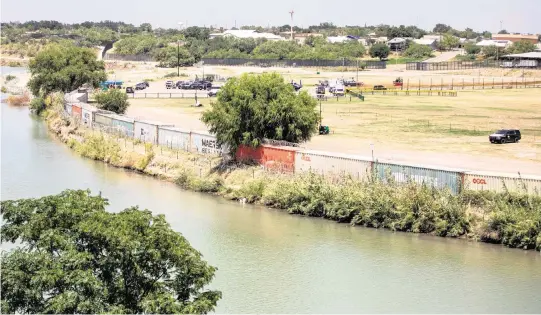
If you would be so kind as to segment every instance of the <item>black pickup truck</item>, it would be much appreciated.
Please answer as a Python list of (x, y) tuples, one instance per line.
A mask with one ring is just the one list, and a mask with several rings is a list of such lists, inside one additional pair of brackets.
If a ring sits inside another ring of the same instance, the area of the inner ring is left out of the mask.
[(489, 141), (492, 143), (499, 143), (501, 144), (509, 142), (515, 142), (515, 143), (521, 140), (521, 135), (520, 130), (514, 129), (502, 129), (504, 130), (499, 130), (489, 136)]

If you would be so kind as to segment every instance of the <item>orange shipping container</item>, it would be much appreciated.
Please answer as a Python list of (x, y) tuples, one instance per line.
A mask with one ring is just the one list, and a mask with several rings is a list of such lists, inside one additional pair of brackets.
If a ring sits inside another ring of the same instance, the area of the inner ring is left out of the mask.
[(298, 149), (290, 147), (277, 147), (264, 145), (260, 148), (262, 148), (261, 164), (265, 166), (266, 168), (278, 170), (286, 172), (295, 172), (295, 154)]
[(260, 147), (254, 148), (244, 145), (240, 145), (237, 150), (235, 155), (237, 160), (240, 161), (248, 161), (252, 160), (257, 162), (259, 163), (261, 162), (262, 152), (262, 148)]
[(72, 107), (72, 117), (74, 117), (76, 119), (81, 120), (82, 114), (81, 106), (78, 104), (73, 104)]

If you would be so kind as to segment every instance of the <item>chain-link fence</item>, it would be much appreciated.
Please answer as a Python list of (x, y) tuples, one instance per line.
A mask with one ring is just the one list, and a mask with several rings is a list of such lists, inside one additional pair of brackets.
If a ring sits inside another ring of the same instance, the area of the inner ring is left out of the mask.
[(332, 60), (306, 60), (284, 59), (225, 59), (203, 58), (204, 65), (242, 66), (273, 67), (350, 67), (362, 69), (386, 69), (386, 61), (375, 61), (353, 60), (344, 59)]

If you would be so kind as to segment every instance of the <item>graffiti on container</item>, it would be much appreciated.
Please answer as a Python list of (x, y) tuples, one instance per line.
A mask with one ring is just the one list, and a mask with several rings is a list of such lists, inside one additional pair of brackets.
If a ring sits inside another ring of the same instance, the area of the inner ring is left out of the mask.
[(88, 113), (84, 113), (83, 116), (83, 124), (88, 125), (90, 121), (90, 114)]
[(419, 184), (428, 183), (429, 183), (437, 187), (438, 185), (438, 178), (428, 176), (418, 175), (408, 175), (404, 173), (396, 172), (392, 172), (391, 174), (394, 178), (396, 182), (406, 182), (410, 180), (411, 180)]
[(311, 160), (310, 156), (306, 155), (307, 154), (302, 154), (301, 156), (301, 160), (308, 161), (310, 162)]
[(487, 183), (485, 179), (479, 178), (473, 178), (472, 182), (475, 184), (481, 184), (486, 185)]
[(218, 145), (216, 140), (206, 139), (202, 139), (201, 144), (202, 142), (201, 152), (207, 154), (220, 154), (221, 152), (221, 146)]

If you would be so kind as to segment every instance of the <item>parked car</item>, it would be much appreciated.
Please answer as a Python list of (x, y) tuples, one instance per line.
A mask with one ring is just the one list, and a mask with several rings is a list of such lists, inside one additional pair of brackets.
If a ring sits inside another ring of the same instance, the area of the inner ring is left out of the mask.
[(182, 83), (183, 85), (184, 81), (177, 81), (175, 84), (177, 88), (178, 89), (182, 89)]
[(141, 82), (142, 83), (137, 83), (135, 86), (135, 90), (143, 90), (148, 86), (145, 83)]
[(381, 85), (375, 85), (373, 88), (373, 90), (387, 90), (387, 88), (385, 86)]
[(344, 82), (344, 86), (348, 87), (349, 86), (353, 87), (357, 86), (357, 82), (353, 79), (349, 80), (345, 80)]
[(521, 140), (521, 135), (520, 130), (512, 129), (502, 129), (504, 130), (499, 130), (489, 136), (489, 141), (492, 143), (502, 143), (513, 142), (517, 142)]
[(176, 87), (173, 81), (166, 81), (165, 83), (166, 89), (175, 89)]
[(299, 83), (297, 83), (293, 81), (291, 81), (291, 85), (292, 85), (295, 91), (296, 91), (300, 90), (303, 86), (302, 85), (302, 81), (299, 81)]
[(180, 84), (180, 89), (190, 89), (191, 86), (193, 82), (189, 81), (185, 81)]
[(217, 92), (222, 88), (220, 87), (211, 87), (208, 93), (209, 98), (210, 97), (213, 97), (217, 95)]
[(326, 91), (325, 86), (321, 85), (317, 85), (319, 86), (316, 86), (316, 94), (325, 94)]
[(134, 89), (131, 87), (126, 87), (126, 93), (132, 93), (133, 94), (134, 93)]
[(344, 86), (340, 85), (337, 85), (334, 89), (332, 93), (333, 93), (334, 96), (343, 96), (345, 95), (345, 91)]
[(146, 81), (141, 82), (147, 86), (145, 87), (149, 87), (149, 83), (150, 82)]

